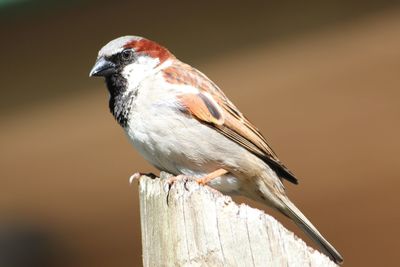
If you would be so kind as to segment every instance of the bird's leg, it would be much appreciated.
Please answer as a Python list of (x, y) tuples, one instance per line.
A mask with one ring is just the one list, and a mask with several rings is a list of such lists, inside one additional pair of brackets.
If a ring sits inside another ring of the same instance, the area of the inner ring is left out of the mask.
[[(197, 183), (201, 185), (205, 185), (212, 180), (225, 174), (229, 172), (228, 171), (224, 169), (221, 168), (206, 175), (201, 178), (197, 179), (196, 180)], [(178, 176), (173, 176), (169, 177), (166, 181), (170, 188), (176, 181), (181, 180), (183, 180), (185, 184), (185, 189), (186, 187), (186, 183), (191, 179), (196, 179), (189, 176), (185, 175), (176, 175)]]
[(212, 180), (225, 174), (229, 172), (228, 171), (224, 169), (220, 168), (222, 169), (215, 170), (217, 171), (212, 172), (201, 178), (196, 180), (198, 184), (203, 185), (205, 185)]

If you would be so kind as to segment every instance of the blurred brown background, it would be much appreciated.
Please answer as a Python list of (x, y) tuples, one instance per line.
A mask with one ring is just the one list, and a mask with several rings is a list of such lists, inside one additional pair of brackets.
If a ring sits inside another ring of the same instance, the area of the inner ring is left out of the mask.
[[(0, 266), (8, 267), (4, 262), (27, 258), (20, 266), (141, 266), (141, 248), (137, 185), (129, 186), (128, 177), (136, 171), (154, 171), (134, 150), (108, 111), (108, 97), (104, 83), (99, 79), (89, 79), (88, 74), (100, 47), (117, 36), (131, 34), (146, 36), (165, 45), (179, 58), (203, 71), (217, 83), (233, 101), (263, 132), (281, 158), (300, 179), (300, 186), (287, 185), (289, 196), (343, 255), (347, 266), (393, 266), (399, 263), (397, 257), (400, 217), (398, 205), (400, 134), (400, 5), (394, 1), (312, 1), (308, 2), (232, 1), (151, 1), (9, 1), (0, 0), (1, 97), (0, 102)], [(297, 231), (286, 219), (278, 217), (288, 228)]]

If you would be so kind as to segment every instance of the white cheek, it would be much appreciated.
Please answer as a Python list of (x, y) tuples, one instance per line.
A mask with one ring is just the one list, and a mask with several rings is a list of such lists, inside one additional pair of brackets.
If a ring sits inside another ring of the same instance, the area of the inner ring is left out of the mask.
[(142, 81), (153, 72), (154, 68), (159, 64), (159, 59), (156, 59), (148, 57), (139, 57), (136, 62), (133, 63), (126, 66), (122, 72), (123, 77), (127, 78), (128, 84), (128, 89), (135, 89), (139, 84)]

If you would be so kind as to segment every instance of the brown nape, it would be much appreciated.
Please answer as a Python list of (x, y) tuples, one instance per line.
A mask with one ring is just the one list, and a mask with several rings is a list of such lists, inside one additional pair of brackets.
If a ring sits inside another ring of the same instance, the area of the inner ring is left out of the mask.
[(160, 62), (161, 63), (168, 59), (169, 58), (174, 57), (167, 49), (157, 43), (144, 38), (140, 39), (131, 41), (124, 45), (124, 48), (132, 48), (138, 53), (144, 53), (154, 58), (159, 58)]

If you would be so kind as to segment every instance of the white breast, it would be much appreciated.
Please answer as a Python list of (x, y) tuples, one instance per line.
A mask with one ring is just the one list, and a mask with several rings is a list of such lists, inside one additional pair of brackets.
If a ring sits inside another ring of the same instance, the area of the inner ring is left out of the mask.
[[(173, 86), (163, 84), (155, 76), (141, 83), (137, 96), (134, 101), (133, 108), (128, 125), (125, 129), (127, 136), (141, 155), (154, 166), (176, 175), (183, 174), (197, 177), (201, 177), (220, 168), (224, 164), (223, 160), (229, 161), (230, 165), (238, 168), (243, 156), (243, 149), (235, 143), (224, 137), (214, 130), (181, 112), (178, 108)], [(239, 189), (238, 179), (231, 175), (227, 175), (222, 178), (216, 179), (212, 182), (212, 186), (221, 191), (232, 194)], [(225, 156), (228, 149), (231, 156), (228, 160)], [(191, 87), (186, 90), (197, 90)]]

